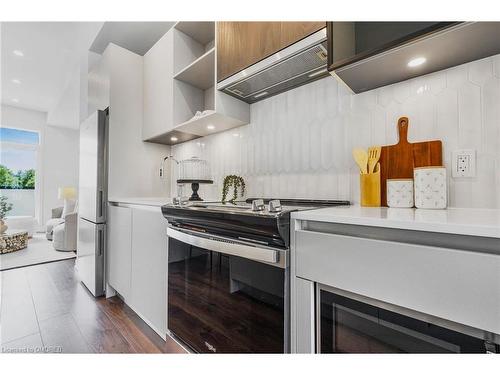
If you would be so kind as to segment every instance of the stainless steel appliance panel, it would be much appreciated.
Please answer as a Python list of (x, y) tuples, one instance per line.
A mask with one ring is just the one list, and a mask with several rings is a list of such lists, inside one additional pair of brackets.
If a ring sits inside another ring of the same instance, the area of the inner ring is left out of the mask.
[(387, 304), (387, 308), (379, 307), (379, 300), (371, 303), (365, 298), (358, 298), (353, 294), (347, 296), (345, 292), (336, 293), (326, 287), (318, 286), (317, 291), (317, 347), (319, 353), (475, 353), (498, 352), (500, 346), (496, 343), (472, 336), (459, 329), (446, 328), (427, 319), (420, 319), (407, 315), (404, 309), (391, 306)]
[(78, 274), (80, 279), (94, 296), (100, 296), (104, 294), (104, 262), (106, 230), (105, 224), (96, 224), (79, 217), (78, 235), (77, 266)]
[(169, 235), (168, 258), (168, 330), (193, 350), (202, 353), (281, 353), (289, 351), (289, 320), (288, 269), (279, 267), (274, 262), (273, 257), (261, 259), (261, 253), (243, 251), (237, 256), (239, 248), (229, 249), (224, 247), (217, 248), (213, 242), (196, 242), (177, 235), (171, 230)]
[(80, 131), (80, 152), (79, 175), (79, 216), (92, 222), (99, 223), (105, 223), (105, 210), (107, 179), (106, 161), (107, 143), (106, 139), (107, 133), (107, 117), (105, 111), (97, 111), (81, 124)]

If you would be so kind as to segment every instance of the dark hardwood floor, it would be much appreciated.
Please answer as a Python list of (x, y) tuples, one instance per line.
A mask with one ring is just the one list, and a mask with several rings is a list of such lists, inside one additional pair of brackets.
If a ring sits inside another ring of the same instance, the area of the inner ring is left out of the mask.
[(118, 298), (94, 298), (76, 278), (73, 259), (0, 272), (1, 294), (0, 305), (0, 331), (1, 349), (3, 353), (14, 352), (87, 353), (185, 353), (184, 349), (168, 336), (165, 342), (126, 305)]

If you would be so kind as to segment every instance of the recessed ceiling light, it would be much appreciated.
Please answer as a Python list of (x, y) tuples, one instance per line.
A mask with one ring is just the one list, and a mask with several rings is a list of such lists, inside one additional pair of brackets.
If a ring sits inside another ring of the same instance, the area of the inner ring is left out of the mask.
[(17, 56), (22, 57), (24, 56), (24, 53), (20, 50), (13, 50), (13, 54)]
[(174, 136), (169, 139), (174, 142), (178, 141), (178, 138)]
[(407, 65), (409, 66), (407, 67), (416, 67), (425, 63), (426, 62), (426, 58), (424, 57), (417, 57), (419, 58), (415, 58), (409, 61)]
[(207, 125), (207, 129), (210, 130), (216, 129), (215, 128), (215, 126), (213, 125)]
[(12, 102), (17, 103), (19, 102), (19, 99), (15, 98), (14, 99), (13, 97)]
[(21, 81), (18, 79), (12, 79), (11, 82), (15, 84), (21, 84)]
[(237, 133), (233, 133), (233, 134), (234, 137), (238, 137), (240, 135)]

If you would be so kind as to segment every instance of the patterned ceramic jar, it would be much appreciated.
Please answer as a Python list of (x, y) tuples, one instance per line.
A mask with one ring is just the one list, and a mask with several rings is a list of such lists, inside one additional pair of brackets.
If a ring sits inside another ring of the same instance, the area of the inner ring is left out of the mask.
[(387, 206), (395, 208), (410, 208), (414, 206), (414, 186), (413, 179), (387, 179)]
[(447, 205), (447, 188), (446, 167), (421, 167), (419, 168), (414, 168), (415, 200), (415, 205), (418, 208), (433, 209), (444, 209)]

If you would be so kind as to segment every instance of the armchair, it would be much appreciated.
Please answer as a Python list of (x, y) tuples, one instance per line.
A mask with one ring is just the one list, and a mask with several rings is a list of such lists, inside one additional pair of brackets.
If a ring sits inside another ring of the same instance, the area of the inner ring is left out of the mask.
[(48, 220), (46, 224), (46, 238), (49, 240), (53, 240), (53, 233), (55, 228), (66, 221), (69, 215), (76, 214), (77, 212), (78, 202), (73, 200), (66, 200), (63, 206), (52, 209), (51, 214), (51, 219)]
[(52, 209), (51, 213), (51, 219), (48, 220), (46, 224), (46, 237), (49, 241), (53, 239), (53, 231), (54, 227), (64, 222), (64, 218), (62, 217), (63, 211), (63, 206), (59, 207), (57, 207)]
[(78, 216), (77, 212), (73, 212), (68, 214), (64, 216), (64, 221), (60, 223), (53, 227), (53, 246), (55, 250), (62, 251), (76, 251), (77, 247), (77, 230)]

